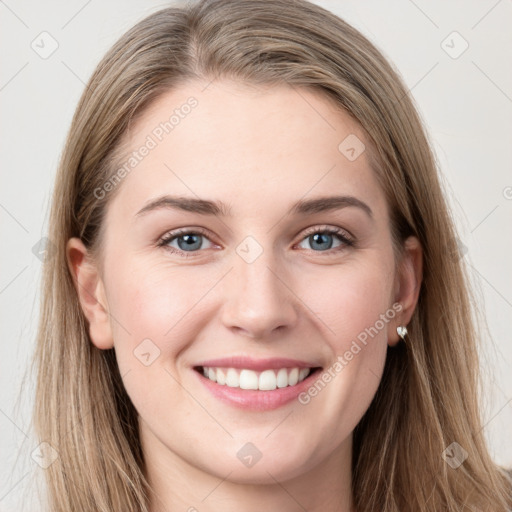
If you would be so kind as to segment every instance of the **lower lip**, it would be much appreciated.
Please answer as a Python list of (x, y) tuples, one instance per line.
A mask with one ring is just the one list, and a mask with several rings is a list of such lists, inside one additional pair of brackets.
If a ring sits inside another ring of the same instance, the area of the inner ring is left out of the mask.
[(297, 398), (299, 394), (305, 391), (310, 385), (312, 378), (313, 380), (320, 371), (318, 368), (302, 381), (294, 386), (289, 386), (266, 391), (258, 390), (248, 390), (219, 384), (205, 377), (197, 371), (193, 370), (205, 387), (216, 397), (222, 401), (238, 408), (257, 411), (272, 410), (281, 407)]

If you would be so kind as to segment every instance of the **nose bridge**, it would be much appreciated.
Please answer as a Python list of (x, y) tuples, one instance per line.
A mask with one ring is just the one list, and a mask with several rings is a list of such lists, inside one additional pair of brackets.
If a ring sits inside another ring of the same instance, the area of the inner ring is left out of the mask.
[(233, 257), (234, 268), (229, 276), (227, 295), (228, 299), (224, 307), (223, 321), (228, 328), (237, 328), (252, 337), (266, 337), (279, 327), (290, 326), (296, 321), (297, 316), (292, 293), (285, 284), (287, 280), (282, 271), (282, 267), (270, 246), (264, 247), (252, 237), (248, 237), (239, 244)]

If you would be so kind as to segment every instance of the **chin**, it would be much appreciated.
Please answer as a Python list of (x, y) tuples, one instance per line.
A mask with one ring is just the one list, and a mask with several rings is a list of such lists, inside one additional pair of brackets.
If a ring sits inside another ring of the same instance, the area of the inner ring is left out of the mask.
[(264, 453), (258, 461), (249, 461), (245, 462), (237, 458), (231, 463), (204, 469), (210, 473), (214, 474), (219, 478), (227, 480), (234, 483), (247, 484), (275, 484), (276, 480), (282, 482), (295, 478), (313, 469), (315, 465), (312, 461), (307, 459), (307, 455), (303, 453), (301, 457), (291, 457), (291, 453), (279, 457), (274, 451), (272, 456), (265, 457)]

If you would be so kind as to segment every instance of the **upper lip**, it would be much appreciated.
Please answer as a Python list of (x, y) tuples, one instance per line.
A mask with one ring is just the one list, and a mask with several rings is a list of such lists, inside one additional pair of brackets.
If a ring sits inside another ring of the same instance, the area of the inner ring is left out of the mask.
[(267, 369), (294, 368), (313, 368), (321, 366), (314, 363), (288, 358), (275, 358), (255, 359), (244, 356), (236, 356), (234, 357), (229, 357), (204, 361), (194, 366), (227, 368), (250, 369), (256, 371), (263, 371)]

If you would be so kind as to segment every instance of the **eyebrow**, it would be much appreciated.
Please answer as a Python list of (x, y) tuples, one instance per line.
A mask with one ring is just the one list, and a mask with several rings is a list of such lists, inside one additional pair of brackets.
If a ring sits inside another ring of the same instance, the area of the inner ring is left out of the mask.
[[(221, 201), (212, 201), (204, 199), (176, 196), (165, 195), (152, 200), (137, 212), (136, 216), (142, 216), (152, 211), (163, 209), (175, 209), (205, 215), (218, 216), (218, 215), (227, 217), (232, 215), (231, 210), (226, 204)], [(365, 203), (356, 197), (344, 195), (342, 196), (328, 196), (305, 200), (300, 200), (292, 206), (289, 213), (294, 215), (305, 214), (312, 214), (341, 209), (348, 207), (356, 207), (362, 209), (369, 217), (373, 219), (373, 213), (370, 207)]]

